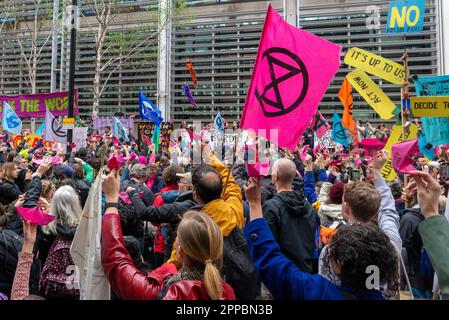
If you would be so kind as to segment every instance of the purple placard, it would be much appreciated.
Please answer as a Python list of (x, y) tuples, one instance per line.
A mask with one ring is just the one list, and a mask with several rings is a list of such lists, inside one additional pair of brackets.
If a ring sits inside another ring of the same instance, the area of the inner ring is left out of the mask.
[[(15, 111), (18, 116), (22, 118), (28, 117), (31, 118), (39, 118), (37, 117), (45, 118), (46, 108), (50, 110), (54, 116), (68, 116), (68, 100), (69, 94), (67, 90), (63, 92), (56, 92), (45, 94), (36, 94), (14, 95), (0, 95), (0, 118), (1, 118), (3, 106), (3, 102), (6, 101)], [(78, 93), (75, 89), (74, 115), (78, 115)]]
[[(113, 118), (111, 117), (97, 117), (93, 119), (93, 128), (99, 130), (101, 133), (107, 125), (108, 126), (112, 129), (113, 127)], [(117, 117), (123, 125), (127, 128), (128, 128), (130, 133), (134, 134), (134, 120), (133, 118), (125, 117)]]

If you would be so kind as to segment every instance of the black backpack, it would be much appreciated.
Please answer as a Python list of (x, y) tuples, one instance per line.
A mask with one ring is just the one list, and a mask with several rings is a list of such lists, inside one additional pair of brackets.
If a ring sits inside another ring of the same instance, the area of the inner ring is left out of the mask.
[(233, 289), (237, 300), (254, 300), (258, 294), (259, 286), (258, 276), (251, 259), (246, 240), (242, 230), (237, 225), (228, 236), (223, 238), (223, 271), (224, 279)]
[(15, 273), (18, 261), (18, 255), (22, 248), (23, 240), (21, 236), (10, 230), (2, 228), (0, 228), (0, 292), (10, 296)]

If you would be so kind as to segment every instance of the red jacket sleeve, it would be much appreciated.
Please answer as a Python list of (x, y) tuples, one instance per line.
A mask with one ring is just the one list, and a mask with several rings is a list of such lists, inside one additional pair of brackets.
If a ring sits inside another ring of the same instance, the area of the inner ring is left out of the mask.
[(163, 201), (162, 194), (161, 196), (160, 194), (156, 196), (154, 201), (152, 205), (155, 206), (162, 206), (164, 203), (164, 199)]
[(129, 254), (125, 246), (119, 218), (118, 214), (105, 214), (102, 224), (102, 264), (106, 275), (115, 293), (124, 300), (151, 300), (156, 298), (163, 286), (163, 281), (166, 275), (177, 273), (176, 268), (170, 264), (165, 264), (160, 268), (147, 275), (144, 274), (135, 267)]

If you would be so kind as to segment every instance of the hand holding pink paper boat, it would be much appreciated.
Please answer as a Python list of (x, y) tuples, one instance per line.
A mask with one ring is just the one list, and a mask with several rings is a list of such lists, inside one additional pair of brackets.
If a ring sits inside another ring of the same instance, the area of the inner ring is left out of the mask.
[(413, 167), (413, 161), (412, 157), (419, 153), (418, 139), (414, 139), (409, 141), (398, 143), (392, 146), (392, 153), (391, 157), (393, 168), (397, 173), (409, 173), (417, 170)]
[(42, 211), (39, 206), (35, 206), (37, 207), (30, 208), (20, 207), (16, 207), (16, 209), (19, 215), (23, 220), (42, 226), (47, 225), (52, 222), (55, 218), (55, 216), (47, 214)]

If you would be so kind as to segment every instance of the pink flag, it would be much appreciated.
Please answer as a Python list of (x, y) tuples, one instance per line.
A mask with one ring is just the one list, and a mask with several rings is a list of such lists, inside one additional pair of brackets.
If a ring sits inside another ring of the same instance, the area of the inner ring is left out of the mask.
[(326, 133), (327, 131), (331, 129), (331, 128), (330, 124), (326, 121), (320, 111), (317, 110), (315, 114), (312, 119), (310, 128), (314, 131), (318, 138), (322, 138)]
[[(295, 150), (301, 137), (317, 108), (329, 84), (340, 66), (340, 47), (328, 41), (286, 23), (270, 4), (267, 13), (251, 82), (242, 116), (242, 129), (267, 130), (259, 133), (275, 142), (277, 137), (279, 143), (278, 147), (285, 147), (291, 150)], [(276, 137), (269, 137), (270, 129), (277, 130)]]
[(263, 163), (258, 163), (254, 164), (246, 163), (246, 169), (249, 177), (262, 177), (267, 176), (269, 175), (270, 163), (271, 162), (267, 161)]
[(419, 153), (418, 139), (414, 139), (409, 141), (398, 143), (392, 146), (391, 152), (392, 152), (391, 158), (392, 162), (393, 168), (397, 173), (409, 173), (417, 170), (413, 166), (413, 161), (412, 157)]

